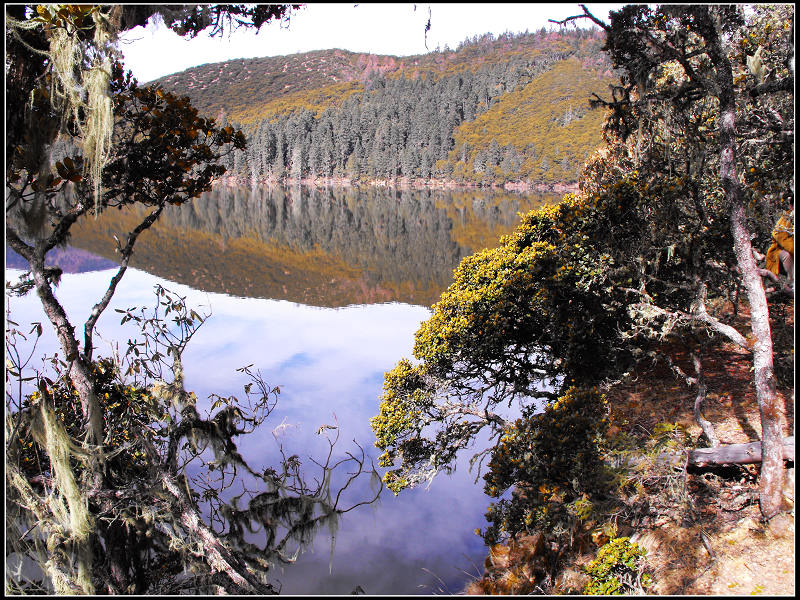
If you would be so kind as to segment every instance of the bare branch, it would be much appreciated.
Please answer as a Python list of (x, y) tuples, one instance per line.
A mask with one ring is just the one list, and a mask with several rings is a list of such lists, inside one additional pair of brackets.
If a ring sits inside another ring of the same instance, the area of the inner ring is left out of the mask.
[[(180, 515), (180, 520), (189, 535), (200, 543), (199, 549), (195, 551), (196, 555), (201, 556), (208, 561), (213, 571), (218, 571), (227, 575), (234, 584), (251, 593), (267, 594), (272, 595), (276, 593), (273, 587), (260, 581), (233, 555), (212, 530), (208, 529), (181, 488), (167, 472), (161, 472), (160, 480), (166, 491), (172, 496)], [(173, 532), (167, 532), (169, 536)]]
[(702, 405), (706, 398), (707, 388), (700, 358), (694, 353), (692, 353), (692, 358), (695, 371), (697, 375), (696, 381), (697, 383), (697, 393), (694, 404), (693, 410), (695, 419), (702, 429), (712, 447), (719, 447), (719, 442), (715, 434), (713, 426), (709, 421), (704, 418), (701, 412)]
[(610, 26), (603, 21), (594, 16), (587, 8), (585, 4), (578, 4), (584, 12), (584, 14), (571, 16), (561, 20), (548, 19), (549, 22), (561, 25), (580, 19), (586, 18), (592, 21), (606, 31), (610, 31)]
[(93, 349), (93, 332), (97, 321), (109, 304), (116, 290), (118, 284), (126, 270), (138, 236), (155, 222), (163, 211), (165, 205), (161, 204), (151, 213), (129, 234), (126, 245), (120, 252), (122, 258), (120, 267), (113, 277), (102, 299), (93, 307), (91, 314), (84, 327), (84, 345), (83, 354), (87, 362), (91, 360)]

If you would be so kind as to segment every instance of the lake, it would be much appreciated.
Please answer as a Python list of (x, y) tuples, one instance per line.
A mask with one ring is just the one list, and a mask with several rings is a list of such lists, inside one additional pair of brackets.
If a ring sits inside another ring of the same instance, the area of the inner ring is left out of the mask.
[[(197, 394), (201, 411), (209, 406), (208, 394), (240, 395), (246, 380), (236, 369), (252, 363), (270, 385), (281, 387), (280, 403), (262, 430), (240, 442), (240, 452), (256, 468), (277, 462), (279, 443), (291, 454), (320, 456), (325, 444), (315, 433), (319, 425), (337, 423), (340, 432), (337, 452), (358, 450), (353, 439), (372, 457), (378, 457), (368, 419), (377, 414), (384, 373), (402, 358), (411, 356), (414, 333), (452, 277), (452, 270), (464, 256), (495, 243), (500, 235), (510, 232), (519, 220), (517, 214), (559, 198), (486, 191), (398, 191), (378, 188), (288, 189), (274, 187), (220, 188), (169, 212), (138, 242), (132, 264), (98, 325), (96, 356), (108, 356), (112, 339), (123, 345), (136, 331), (120, 324), (114, 309), (154, 305), (156, 283), (187, 298), (188, 306), (213, 313), (192, 340), (184, 357), (187, 388)], [(414, 594), (457, 593), (482, 572), (486, 548), (473, 530), (486, 524), (483, 515), (490, 501), (467, 468), (467, 455), (452, 476), (439, 475), (427, 489), (406, 490), (396, 497), (386, 489), (377, 504), (348, 512), (340, 521), (332, 559), (330, 538), (324, 530), (292, 566), (276, 569), (272, 576), (287, 594), (348, 594), (358, 585), (369, 594)], [(96, 221), (90, 219), (74, 233), (70, 248), (55, 252), (65, 273), (56, 293), (74, 324), (82, 324), (113, 274), (114, 236), (130, 228), (138, 214), (110, 211)], [(11, 317), (21, 325), (46, 319), (34, 294), (10, 300)], [(58, 347), (48, 326), (38, 351), (51, 355)], [(7, 248), (7, 280), (16, 280), (21, 266)], [(355, 494), (369, 495), (366, 480)]]

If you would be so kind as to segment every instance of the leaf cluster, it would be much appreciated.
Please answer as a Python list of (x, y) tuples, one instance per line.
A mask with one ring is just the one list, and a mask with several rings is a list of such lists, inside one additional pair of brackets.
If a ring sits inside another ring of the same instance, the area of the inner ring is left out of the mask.
[(575, 522), (587, 520), (592, 511), (592, 498), (602, 495), (607, 486), (602, 467), (602, 441), (607, 425), (607, 409), (604, 397), (595, 390), (571, 387), (555, 402), (546, 406), (543, 412), (521, 418), (510, 424), (494, 449), (484, 479), (484, 490), (490, 497), (499, 498), (510, 488), (516, 487), (513, 495), (490, 505), (486, 515), (489, 525), (481, 534), (488, 545), (508, 536), (515, 537), (530, 530), (552, 532), (571, 528)]
[(121, 66), (117, 65), (114, 72), (116, 86), (112, 88), (117, 118), (115, 133), (115, 156), (104, 171), (104, 183), (108, 190), (105, 201), (108, 206), (119, 206), (136, 202), (146, 205), (161, 204), (179, 204), (210, 190), (212, 182), (226, 171), (219, 161), (227, 148), (245, 149), (244, 135), (231, 126), (219, 127), (215, 120), (200, 116), (187, 97), (180, 97), (156, 87), (139, 88), (130, 78), (123, 75)]
[[(93, 366), (95, 393), (99, 399), (105, 417), (107, 438), (103, 447), (109, 456), (107, 466), (114, 485), (123, 486), (131, 481), (146, 476), (148, 470), (144, 437), (152, 444), (155, 440), (157, 428), (153, 428), (166, 414), (163, 409), (146, 389), (122, 383), (117, 367), (111, 359), (105, 358), (95, 362)], [(32, 423), (40, 404), (44, 402), (49, 404), (70, 438), (80, 439), (82, 431), (82, 413), (77, 391), (66, 373), (54, 380), (42, 377), (38, 390), (25, 397), (21, 409)], [(13, 440), (12, 448), (18, 448), (18, 452), (14, 452), (14, 460), (18, 462), (21, 471), (30, 477), (38, 476), (53, 477), (45, 449), (42, 445), (33, 438), (30, 430), (21, 432), (19, 437)], [(79, 471), (83, 468), (79, 462), (73, 461), (74, 467)]]
[[(84, 159), (75, 141), (54, 144), (50, 168), (38, 167), (39, 153), (32, 145), (17, 146), (7, 168), (7, 182), (10, 193), (6, 208), (7, 228), (16, 251), (29, 260), (32, 252), (45, 252), (67, 240), (72, 226), (84, 215), (107, 208), (138, 204), (156, 209), (144, 222), (132, 230), (132, 239), (150, 226), (166, 205), (178, 205), (211, 189), (212, 182), (226, 171), (219, 160), (233, 149), (246, 147), (243, 134), (230, 126), (219, 127), (214, 120), (200, 117), (188, 100), (156, 88), (141, 88), (115, 63), (111, 87), (116, 122), (112, 137), (112, 154), (103, 171), (103, 189), (96, 206), (91, 202), (92, 186), (85, 174)], [(120, 247), (124, 259), (133, 247)]]
[(181, 10), (175, 11), (168, 9), (162, 11), (165, 24), (171, 29), (182, 36), (196, 37), (201, 31), (211, 28), (207, 35), (212, 37), (222, 35), (225, 30), (230, 31), (243, 27), (249, 28), (253, 27), (258, 31), (265, 24), (274, 20), (282, 20), (289, 17), (291, 11), (299, 9), (301, 5), (275, 4), (260, 4), (256, 5), (242, 4), (225, 4), (223, 5), (200, 5), (185, 7)]
[[(689, 184), (687, 196), (704, 209), (705, 226), (718, 219), (721, 182), (719, 156), (721, 140), (717, 74), (723, 72), (722, 59), (729, 65), (736, 105), (736, 168), (742, 184), (740, 191), (748, 204), (748, 225), (757, 236), (758, 245), (768, 243), (770, 229), (782, 207), (778, 203), (793, 177), (794, 149), (794, 119), (791, 24), (795, 13), (789, 5), (760, 6), (744, 12), (740, 7), (693, 8), (668, 6), (648, 7), (641, 5), (627, 7), (614, 14), (605, 47), (622, 74), (622, 86), (615, 89), (613, 100), (599, 102), (611, 110), (605, 129), (610, 145), (619, 147), (627, 143), (634, 163), (627, 170), (637, 169), (653, 181), (678, 177)], [(714, 19), (725, 32), (724, 47), (715, 48)]]
[(588, 595), (627, 595), (645, 590), (652, 582), (652, 576), (646, 572), (646, 550), (626, 537), (612, 539), (599, 549), (596, 558), (586, 566), (585, 571), (591, 578), (583, 592)]

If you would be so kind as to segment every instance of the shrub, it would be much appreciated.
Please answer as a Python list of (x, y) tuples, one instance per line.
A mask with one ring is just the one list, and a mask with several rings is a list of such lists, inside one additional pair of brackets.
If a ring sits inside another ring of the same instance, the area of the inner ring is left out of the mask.
[(493, 453), (488, 472), (484, 475), (486, 493), (494, 497), (499, 497), (512, 486), (516, 486), (513, 501), (504, 499), (490, 507), (486, 516), (491, 524), (482, 534), (487, 543), (494, 543), (506, 534), (514, 536), (523, 531), (544, 530), (557, 534), (577, 522), (586, 520), (592, 512), (591, 498), (604, 488), (603, 470), (599, 450), (599, 445), (606, 427), (606, 399), (594, 389), (581, 389), (572, 387), (554, 403), (546, 407), (544, 412), (519, 419), (505, 433)]
[(645, 564), (646, 550), (626, 537), (612, 539), (599, 549), (596, 558), (584, 569), (591, 578), (584, 590), (585, 595), (624, 595), (638, 592), (643, 593), (645, 588), (649, 587), (652, 583), (652, 576), (645, 572)]

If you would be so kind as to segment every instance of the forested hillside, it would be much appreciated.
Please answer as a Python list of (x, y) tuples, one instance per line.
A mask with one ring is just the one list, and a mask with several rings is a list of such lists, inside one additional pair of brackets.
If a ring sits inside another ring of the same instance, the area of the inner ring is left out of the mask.
[(602, 111), (589, 110), (588, 97), (605, 91), (614, 79), (608, 60), (601, 50), (602, 38), (595, 30), (542, 31), (495, 38), (490, 34), (464, 41), (455, 52), (446, 48), (421, 56), (397, 58), (328, 50), (282, 57), (237, 60), (194, 68), (156, 81), (167, 89), (188, 95), (202, 112), (243, 127), (248, 136), (248, 150), (229, 157), (228, 172), (251, 180), (291, 178), (404, 179), (432, 178), (487, 185), (516, 181), (537, 185), (574, 184), (585, 161), (601, 141)]

